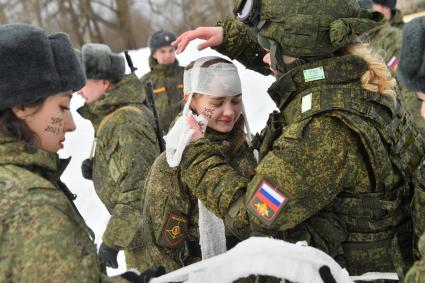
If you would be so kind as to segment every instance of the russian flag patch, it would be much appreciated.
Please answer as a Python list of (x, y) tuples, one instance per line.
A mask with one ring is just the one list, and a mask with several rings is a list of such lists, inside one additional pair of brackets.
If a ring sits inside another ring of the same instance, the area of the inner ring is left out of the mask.
[(395, 73), (397, 69), (399, 61), (397, 57), (395, 56), (394, 56), (388, 61), (387, 66), (391, 71), (391, 72)]
[(254, 195), (250, 198), (247, 209), (262, 222), (267, 225), (271, 225), (281, 209), (283, 208), (287, 201), (287, 198), (266, 181), (262, 180)]

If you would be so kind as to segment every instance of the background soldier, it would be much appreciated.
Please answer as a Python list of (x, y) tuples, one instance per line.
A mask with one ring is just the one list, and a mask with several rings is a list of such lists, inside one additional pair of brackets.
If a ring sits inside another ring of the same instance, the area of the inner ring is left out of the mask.
[(176, 58), (175, 49), (171, 44), (177, 37), (172, 33), (167, 31), (156, 31), (150, 38), (148, 43), (151, 53), (149, 60), (151, 71), (141, 78), (141, 82), (145, 85), (147, 81), (151, 81), (153, 85), (153, 89), (155, 101), (155, 106), (158, 113), (161, 129), (167, 132), (171, 123), (181, 110), (181, 103), (183, 99), (183, 76), (184, 68), (180, 66)]
[[(402, 31), (404, 24), (401, 12), (395, 8), (397, 0), (361, 0), (359, 2), (362, 7), (366, 9), (372, 9), (383, 14), (386, 21), (384, 24), (373, 29), (364, 35), (363, 40), (370, 43), (371, 47), (377, 52), (381, 52), (389, 69), (395, 75), (399, 61), (402, 42)], [(400, 91), (401, 101), (414, 118), (414, 122), (418, 130), (425, 133), (425, 120), (420, 115), (420, 102), (416, 99), (412, 92), (401, 86)]]
[[(421, 17), (412, 20), (411, 22), (407, 23), (403, 33), (403, 45), (401, 51), (400, 64), (397, 72), (400, 82), (409, 89), (416, 92), (416, 98), (422, 103), (421, 114), (425, 119), (425, 59), (425, 17)], [(422, 166), (416, 172), (414, 199), (412, 203), (415, 233), (417, 237), (420, 237), (418, 245), (418, 249), (421, 260), (416, 262), (409, 271), (406, 277), (406, 283), (418, 283), (425, 282), (425, 221), (424, 217), (425, 213), (425, 166), (422, 161)]]
[(96, 142), (96, 149), (93, 162), (93, 181), (96, 192), (108, 210), (111, 216), (104, 233), (98, 255), (100, 260), (108, 266), (118, 268), (117, 259), (118, 250), (125, 249), (127, 267), (135, 267), (133, 259), (141, 242), (140, 236), (142, 205), (140, 201), (144, 186), (144, 181), (147, 173), (159, 152), (159, 147), (155, 131), (152, 112), (143, 104), (145, 98), (142, 91), (143, 86), (134, 74), (124, 76), (125, 68), (125, 62), (122, 56), (112, 53), (108, 46), (101, 44), (85, 44), (81, 50), (81, 59), (87, 78), (87, 84), (78, 92), (87, 102), (78, 111), (84, 118), (90, 120), (95, 130)]

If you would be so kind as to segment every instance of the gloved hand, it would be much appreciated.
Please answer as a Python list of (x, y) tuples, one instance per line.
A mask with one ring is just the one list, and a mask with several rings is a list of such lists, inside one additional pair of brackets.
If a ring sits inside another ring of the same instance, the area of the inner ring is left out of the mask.
[(87, 158), (82, 162), (81, 167), (82, 174), (85, 179), (92, 180), (92, 176), (93, 160), (91, 158)]
[(99, 261), (107, 266), (115, 269), (118, 268), (117, 257), (119, 250), (114, 249), (110, 247), (103, 243), (102, 243), (99, 249), (98, 254)]
[(135, 273), (137, 272), (132, 271), (128, 271), (122, 274), (121, 276), (130, 282), (135, 283), (147, 283), (153, 278), (155, 278), (165, 274), (165, 268), (162, 266), (160, 266), (156, 269), (148, 269), (140, 274)]
[(329, 267), (325, 265), (324, 265), (319, 268), (319, 273), (324, 283), (336, 283), (336, 281), (331, 272)]

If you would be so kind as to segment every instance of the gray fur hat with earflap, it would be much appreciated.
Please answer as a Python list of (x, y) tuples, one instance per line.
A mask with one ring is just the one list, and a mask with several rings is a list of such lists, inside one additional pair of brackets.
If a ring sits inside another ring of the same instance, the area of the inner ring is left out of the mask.
[(14, 106), (31, 104), (43, 98), (57, 94), (66, 91), (77, 91), (85, 85), (85, 76), (80, 63), (77, 58), (68, 35), (64, 33), (58, 33), (48, 34), (43, 29), (26, 24), (8, 24), (0, 26), (0, 111), (8, 109)]
[(397, 72), (397, 77), (401, 85), (402, 85), (413, 91), (425, 92), (425, 16), (421, 17), (418, 17), (412, 20), (405, 25), (403, 32), (402, 46), (399, 61)]
[(83, 45), (80, 52), (76, 52), (80, 59), (87, 77), (87, 79), (96, 80), (108, 80), (116, 83), (122, 80), (125, 74), (125, 62), (124, 57), (120, 55), (112, 52), (110, 48), (106, 45), (102, 44), (91, 43)]

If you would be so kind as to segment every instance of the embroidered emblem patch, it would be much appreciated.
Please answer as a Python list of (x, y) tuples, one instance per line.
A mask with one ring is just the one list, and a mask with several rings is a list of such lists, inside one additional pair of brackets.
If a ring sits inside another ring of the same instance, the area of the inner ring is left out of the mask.
[(172, 213), (169, 213), (168, 217), (165, 223), (161, 232), (160, 244), (166, 247), (173, 248), (180, 246), (184, 241), (186, 235), (188, 231), (188, 217)]
[(255, 193), (249, 201), (248, 206), (248, 210), (262, 222), (267, 225), (271, 225), (281, 209), (283, 208), (287, 201), (287, 198), (270, 185), (267, 181), (263, 180), (260, 184)]
[(397, 57), (395, 56), (394, 56), (388, 61), (387, 66), (391, 71), (391, 72), (395, 73), (397, 69), (399, 61)]

